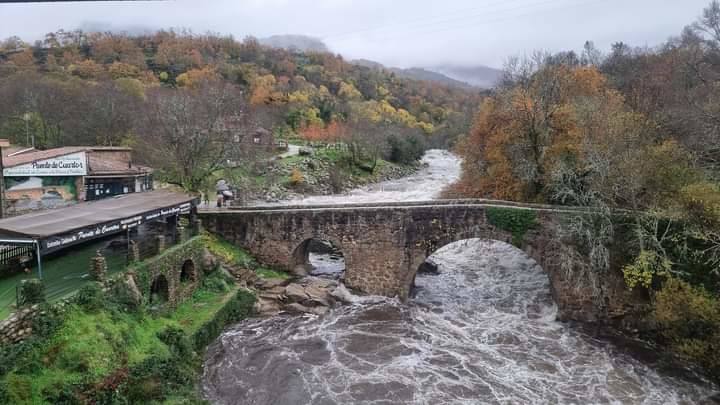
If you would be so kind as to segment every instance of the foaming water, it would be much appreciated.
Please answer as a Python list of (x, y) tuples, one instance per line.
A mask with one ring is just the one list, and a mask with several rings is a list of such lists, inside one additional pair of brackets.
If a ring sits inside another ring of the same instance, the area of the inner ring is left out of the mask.
[[(354, 297), (353, 304), (335, 309), (323, 317), (281, 317), (247, 320), (226, 331), (208, 350), (202, 384), (205, 398), (219, 404), (399, 404), (523, 404), (527, 403), (708, 404), (716, 389), (709, 384), (693, 383), (661, 374), (606, 342), (597, 340), (569, 326), (555, 321), (557, 310), (551, 299), (548, 278), (537, 264), (517, 248), (498, 242), (471, 240), (448, 245), (433, 256), (440, 269), (440, 275), (417, 275), (417, 296), (407, 304), (381, 297)], [(443, 188), (460, 178), (460, 159), (446, 151), (429, 151), (423, 160), (428, 164), (414, 176), (352, 191), (346, 195), (308, 198), (284, 204), (350, 203), (423, 200), (437, 198)], [(327, 259), (318, 266), (320, 273), (333, 273), (333, 263)]]
[[(385, 202), (420, 201), (438, 198), (443, 189), (459, 179), (461, 161), (456, 155), (444, 150), (430, 150), (424, 156), (422, 160), (423, 167), (414, 174), (400, 179), (383, 182), (356, 189), (344, 194), (325, 196), (315, 196), (279, 202), (280, 205), (300, 205), (354, 203)], [(260, 205), (268, 205), (264, 203)]]
[(413, 404), (542, 403), (629, 403), (646, 404), (669, 403), (701, 403), (713, 393), (712, 387), (661, 375), (649, 367), (617, 350), (610, 344), (596, 340), (555, 320), (556, 308), (550, 296), (548, 278), (534, 261), (512, 246), (499, 242), (472, 240), (451, 245), (438, 252), (433, 260), (439, 265), (440, 275), (419, 275), (416, 281), (419, 288), (416, 298), (404, 305), (394, 300), (375, 297), (361, 299), (355, 304), (337, 309), (324, 317), (283, 317), (243, 322), (226, 332), (209, 349), (203, 381), (204, 394), (213, 402), (228, 404)]

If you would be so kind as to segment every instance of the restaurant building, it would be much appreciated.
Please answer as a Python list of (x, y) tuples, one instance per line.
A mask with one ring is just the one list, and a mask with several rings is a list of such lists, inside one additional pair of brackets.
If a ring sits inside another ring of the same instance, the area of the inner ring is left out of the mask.
[(3, 152), (3, 172), (6, 188), (5, 198), (10, 211), (19, 212), (37, 209), (62, 207), (81, 201), (92, 201), (112, 196), (153, 190), (152, 169), (134, 164), (132, 157), (132, 149), (124, 147), (102, 147), (75, 146), (44, 150), (11, 148)]

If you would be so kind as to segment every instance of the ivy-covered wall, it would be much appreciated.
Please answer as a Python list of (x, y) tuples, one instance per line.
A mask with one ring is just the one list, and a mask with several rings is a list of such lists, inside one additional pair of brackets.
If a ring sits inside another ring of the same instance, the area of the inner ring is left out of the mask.
[[(198, 236), (168, 249), (157, 256), (129, 267), (128, 273), (132, 274), (135, 282), (145, 304), (155, 304), (152, 296), (157, 295), (157, 291), (153, 292), (153, 282), (157, 286), (163, 283), (158, 281), (164, 276), (167, 286), (167, 303), (173, 307), (190, 297), (199, 285), (206, 270), (212, 270), (203, 268), (203, 253), (205, 247), (202, 238)], [(189, 261), (193, 264), (189, 274), (183, 275), (183, 267)]]

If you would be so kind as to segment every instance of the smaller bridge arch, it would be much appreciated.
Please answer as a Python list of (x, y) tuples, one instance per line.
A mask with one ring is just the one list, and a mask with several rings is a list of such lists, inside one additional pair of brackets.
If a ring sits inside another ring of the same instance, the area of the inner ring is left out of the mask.
[(150, 304), (163, 304), (169, 301), (170, 296), (169, 285), (168, 280), (164, 274), (159, 274), (153, 281), (151, 285), (150, 294)]
[(180, 273), (179, 280), (182, 283), (194, 282), (198, 280), (198, 275), (196, 267), (194, 262), (192, 259), (188, 259), (183, 262)]
[(346, 255), (342, 248), (342, 246), (338, 240), (334, 238), (312, 237), (306, 239), (297, 245), (292, 254), (292, 260), (290, 264), (291, 269), (295, 270), (299, 267), (302, 267), (304, 271), (311, 271), (313, 266), (310, 255), (312, 253), (331, 253), (329, 252), (318, 252), (318, 247), (327, 244), (331, 245), (327, 250), (332, 251), (336, 251), (340, 253), (344, 261)]

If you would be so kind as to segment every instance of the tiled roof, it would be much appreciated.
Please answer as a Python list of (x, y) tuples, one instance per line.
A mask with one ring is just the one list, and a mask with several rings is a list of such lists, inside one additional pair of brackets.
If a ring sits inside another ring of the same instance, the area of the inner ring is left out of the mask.
[(88, 158), (89, 162), (89, 169), (90, 175), (103, 174), (109, 174), (142, 173), (151, 172), (150, 168), (142, 166), (134, 165), (129, 166), (127, 162), (102, 158), (101, 158), (90, 153)]
[(133, 149), (126, 147), (94, 146), (70, 146), (44, 150), (35, 150), (13, 156), (4, 156), (3, 161), (4, 167), (7, 168), (30, 163), (41, 160), (49, 159), (80, 152), (87, 151), (130, 151)]
[(57, 148), (41, 151), (35, 151), (24, 153), (9, 157), (3, 157), (3, 163), (5, 168), (26, 164), (41, 160), (49, 159), (88, 150), (88, 147), (81, 147), (65, 147)]

